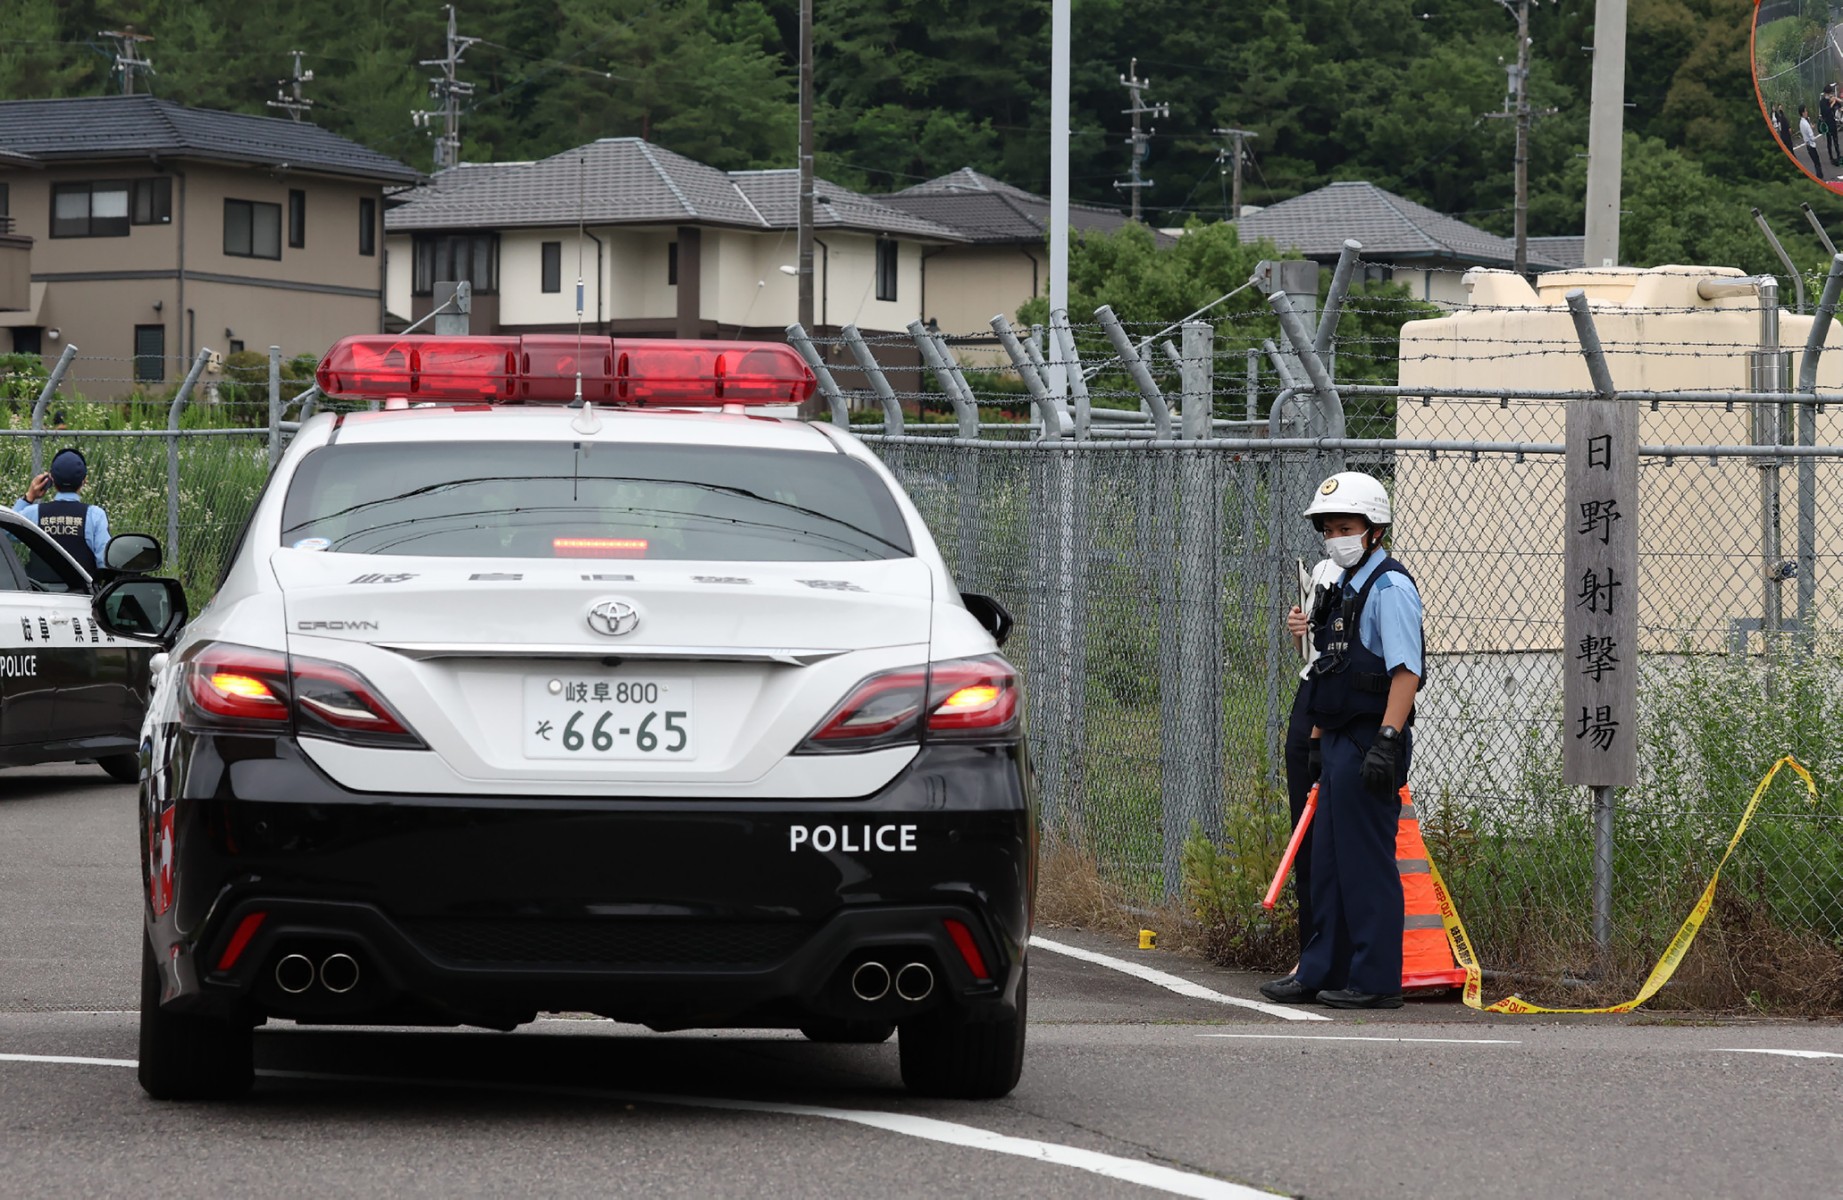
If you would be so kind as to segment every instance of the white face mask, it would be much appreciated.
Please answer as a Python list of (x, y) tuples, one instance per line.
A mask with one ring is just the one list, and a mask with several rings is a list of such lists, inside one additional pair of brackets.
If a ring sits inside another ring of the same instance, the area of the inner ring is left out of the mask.
[(1339, 567), (1348, 570), (1356, 565), (1361, 561), (1368, 549), (1365, 544), (1365, 535), (1360, 535), (1325, 538), (1326, 555)]

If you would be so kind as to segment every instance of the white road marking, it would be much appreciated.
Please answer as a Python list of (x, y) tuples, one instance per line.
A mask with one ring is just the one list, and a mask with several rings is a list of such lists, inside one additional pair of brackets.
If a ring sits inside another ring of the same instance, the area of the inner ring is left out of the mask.
[(1772, 1055), (1808, 1059), (1843, 1059), (1843, 1053), (1813, 1050), (1746, 1048), (1716, 1048), (1714, 1052)]
[(1029, 943), (1033, 947), (1113, 969), (1188, 997), (1257, 1011), (1286, 1020), (1301, 1021), (1322, 1021), (1332, 1019), (1327, 1015), (1298, 1008), (1233, 997), (1165, 972), (1126, 960), (1053, 941), (1033, 935)]
[(124, 1060), (74, 1056), (11, 1054), (0, 1053), (0, 1061), (21, 1062), (38, 1062), (58, 1064), (107, 1066), (132, 1068), (138, 1065), (136, 1060)]
[[(1157, 1164), (1055, 1143), (1009, 1136), (972, 1126), (910, 1114), (655, 1093), (471, 1081), (363, 1076), (318, 1072), (257, 1070), (259, 1077), (452, 1088), (476, 1088), (575, 1095), (678, 1107), (766, 1113), (810, 1117), (860, 1125), (902, 1135), (1050, 1163), (1197, 1200), (1271, 1200), (1275, 1193)], [(0, 1061), (135, 1067), (136, 1061), (48, 1055), (0, 1054)]]
[(1389, 1043), (1432, 1043), (1510, 1045), (1522, 1044), (1520, 1040), (1510, 1039), (1363, 1036), (1351, 1035), (1263, 1034), (1217, 1033), (1202, 1033), (1198, 1037), (1277, 1040), (1378, 1042)]

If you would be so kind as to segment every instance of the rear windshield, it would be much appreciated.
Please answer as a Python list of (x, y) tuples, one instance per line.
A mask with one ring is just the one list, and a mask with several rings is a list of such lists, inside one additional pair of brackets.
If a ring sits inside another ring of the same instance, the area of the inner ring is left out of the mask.
[(681, 445), (548, 442), (439, 442), (327, 446), (308, 454), (291, 480), (283, 511), (282, 545), (360, 554), (486, 558), (613, 558), (739, 561), (846, 561), (909, 557), (914, 551), (899, 509), (884, 482), (868, 466), (840, 453)]

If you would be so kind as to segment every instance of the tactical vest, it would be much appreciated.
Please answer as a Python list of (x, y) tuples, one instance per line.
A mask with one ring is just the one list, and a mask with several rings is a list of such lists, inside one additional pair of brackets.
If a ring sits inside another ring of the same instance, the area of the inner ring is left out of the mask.
[[(1414, 582), (1406, 567), (1387, 555), (1356, 594), (1345, 597), (1343, 585), (1325, 591), (1312, 617), (1313, 645), (1320, 652), (1311, 669), (1309, 709), (1312, 720), (1320, 729), (1339, 729), (1366, 718), (1379, 721), (1386, 711), (1391, 675), (1383, 657), (1363, 645), (1360, 636), (1362, 614), (1372, 589), (1385, 574), (1395, 572)], [(1427, 680), (1423, 632), (1422, 687)], [(1405, 724), (1411, 727), (1415, 716), (1412, 708)]]
[(85, 537), (87, 515), (90, 505), (79, 500), (40, 501), (37, 507), (37, 520), (41, 529), (91, 575), (95, 573), (98, 565)]

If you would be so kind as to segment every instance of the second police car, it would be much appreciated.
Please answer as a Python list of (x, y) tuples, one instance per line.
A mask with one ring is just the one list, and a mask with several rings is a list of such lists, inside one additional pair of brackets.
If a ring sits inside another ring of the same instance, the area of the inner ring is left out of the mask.
[[(252, 1029), (265, 1021), (515, 1026), (544, 1011), (584, 1011), (655, 1027), (797, 1027), (817, 1041), (881, 1041), (898, 1029), (901, 1075), (912, 1090), (941, 1096), (998, 1097), (1018, 1081), (1025, 1039), (1026, 959), (1035, 871), (1035, 805), (1016, 673), (997, 651), (1011, 620), (994, 601), (960, 595), (915, 508), (880, 462), (847, 432), (745, 409), (807, 399), (813, 375), (786, 346), (558, 337), (347, 338), (320, 365), (326, 394), (383, 400), (382, 411), (318, 415), (300, 429), (256, 505), (219, 591), (158, 660), (141, 815), (146, 906), (139, 1074), (156, 1098), (229, 1097), (250, 1086)], [(141, 579), (120, 585), (159, 623), (179, 620), (177, 585)]]

